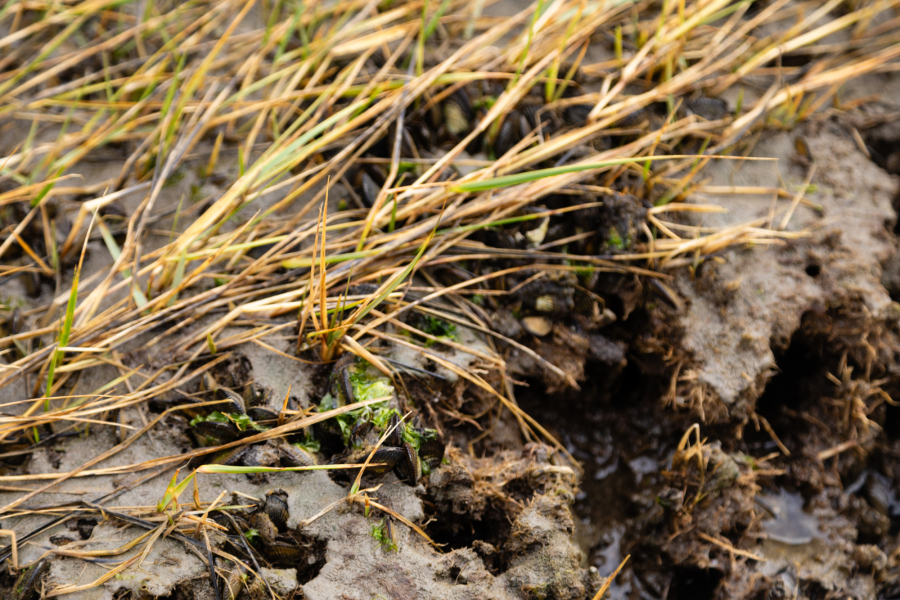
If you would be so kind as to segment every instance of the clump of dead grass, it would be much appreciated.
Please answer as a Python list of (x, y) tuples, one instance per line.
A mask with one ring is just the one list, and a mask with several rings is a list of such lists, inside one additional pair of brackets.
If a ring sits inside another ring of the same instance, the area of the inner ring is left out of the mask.
[[(0, 10), (0, 119), (30, 123), (30, 133), (0, 160), (0, 208), (27, 202), (26, 216), (6, 229), (0, 260), (18, 245), (26, 259), (0, 268), (1, 279), (38, 271), (56, 279), (54, 300), (22, 312), (36, 327), (10, 332), (0, 342), (11, 361), (0, 369), (0, 388), (24, 378), (32, 394), (0, 419), (0, 441), (105, 422), (103, 416), (173, 391), (229, 358), (231, 349), (250, 342), (275, 351), (265, 337), (297, 332), (297, 348), (327, 363), (345, 351), (361, 356), (386, 375), (396, 377), (396, 368), (368, 348), (370, 340), (406, 341), (388, 330), (407, 311), (438, 311), (458, 324), (517, 346), (496, 332), (471, 300), (471, 290), (490, 291), (493, 281), (526, 268), (564, 269), (563, 256), (552, 251), (521, 251), (514, 257), (526, 263), (449, 285), (415, 288), (412, 276), (453, 260), (497, 257), (502, 251), (468, 239), (472, 232), (492, 227), (546, 197), (591, 179), (607, 188), (627, 176), (642, 182), (628, 191), (657, 203), (633, 252), (608, 256), (565, 256), (600, 271), (656, 277), (737, 245), (778, 243), (803, 234), (784, 229), (803, 192), (773, 191), (791, 201), (774, 218), (713, 230), (683, 225), (671, 216), (684, 211), (717, 211), (723, 208), (682, 202), (705, 186), (695, 178), (707, 161), (747, 151), (741, 144), (767, 123), (789, 127), (819, 110), (853, 76), (897, 69), (896, 2), (864, 3), (833, 17), (842, 2), (772, 2), (762, 7), (727, 0), (597, 3), (574, 0), (540, 1), (502, 22), (482, 15), (483, 2), (464, 1), (384, 3), (343, 0), (323, 5), (219, 0), (130, 4), (93, 0), (41, 6), (10, 0)], [(399, 178), (401, 123), (455, 86), (486, 77), (504, 82), (504, 90), (466, 137), (440, 155), (418, 162), (411, 178)], [(494, 134), (505, 115), (536, 86), (543, 86), (548, 111), (579, 103), (592, 105), (588, 121), (549, 138), (537, 132), (496, 160), (448, 183), (444, 178), (476, 136)], [(239, 172), (223, 193), (187, 215), (162, 213), (157, 207), (164, 188), (190, 161), (202, 163), (205, 177), (213, 174), (225, 153), (238, 158)], [(371, 208), (329, 212), (324, 202), (377, 138), (394, 135), (388, 177)], [(46, 480), (42, 492), (70, 477), (159, 469), (186, 459), (179, 455), (114, 469), (92, 467), (131, 444), (158, 422), (162, 415), (80, 469), (68, 473), (3, 476), (3, 482)], [(589, 143), (631, 114), (659, 102), (669, 107), (665, 124), (618, 147), (596, 150)], [(751, 81), (762, 93), (742, 95), (733, 115), (711, 122), (678, 111), (682, 98), (701, 92), (716, 95)], [(74, 196), (85, 196), (61, 245), (47, 234), (48, 258), (37, 255), (22, 236), (31, 221), (54, 225), (49, 206)], [(429, 356), (514, 413), (527, 437), (555, 439), (517, 406), (510, 384), (496, 389), (491, 379)], [(142, 334), (168, 351), (170, 364), (127, 367), (117, 352)], [(121, 173), (106, 181), (84, 181), (78, 173), (93, 156), (126, 147)], [(100, 236), (112, 265), (87, 276), (71, 270), (91, 231)], [(70, 394), (82, 373), (99, 365), (113, 365), (122, 376), (94, 391)], [(162, 246), (150, 250), (145, 238), (162, 219), (174, 216), (190, 223)], [(115, 228), (102, 209), (128, 195), (142, 198), (139, 207)], [(584, 61), (586, 47), (604, 35), (612, 39), (613, 55), (593, 64)], [(577, 70), (598, 81), (598, 88), (564, 96)], [(672, 148), (689, 137), (706, 140), (697, 156), (672, 155)], [(576, 161), (543, 171), (536, 167), (575, 148), (584, 150)], [(312, 417), (301, 415), (266, 436), (308, 426)], [(806, 67), (780, 67), (785, 54), (809, 57)], [(502, 374), (503, 358), (496, 352), (477, 357)], [(8, 516), (38, 492), (31, 492), (0, 509)], [(375, 72), (365, 66), (377, 51), (384, 62)], [(353, 294), (350, 289), (371, 282), (375, 293)], [(238, 334), (224, 334), (234, 324), (252, 325)], [(200, 505), (179, 517), (193, 522)], [(211, 323), (192, 330), (189, 325), (207, 317)], [(263, 197), (278, 198), (254, 213)], [(472, 353), (446, 339), (432, 341)], [(146, 522), (163, 528), (162, 516)]]

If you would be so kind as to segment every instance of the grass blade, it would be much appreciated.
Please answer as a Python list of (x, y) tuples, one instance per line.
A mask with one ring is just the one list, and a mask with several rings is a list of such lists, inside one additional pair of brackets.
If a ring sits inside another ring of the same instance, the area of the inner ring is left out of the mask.
[[(74, 318), (74, 313), (77, 299), (80, 270), (81, 265), (79, 264), (74, 271), (72, 287), (68, 301), (62, 330), (60, 334), (58, 348), (67, 347)], [(54, 351), (48, 370), (47, 382), (45, 394), (46, 397), (44, 407), (45, 411), (49, 411), (49, 397), (52, 391), (54, 375), (56, 367), (64, 352), (58, 349)]]
[(181, 469), (177, 469), (167, 487), (163, 497), (158, 504), (156, 508), (157, 512), (164, 512), (171, 503), (175, 502), (177, 507), (177, 499), (182, 492), (188, 487), (195, 478), (196, 472), (193, 472), (178, 484), (176, 484), (177, 478)]

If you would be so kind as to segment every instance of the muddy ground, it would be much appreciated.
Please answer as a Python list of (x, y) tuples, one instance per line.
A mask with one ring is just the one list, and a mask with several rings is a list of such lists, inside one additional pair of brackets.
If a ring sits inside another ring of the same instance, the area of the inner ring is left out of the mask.
[[(863, 117), (823, 113), (787, 132), (768, 127), (755, 139), (752, 155), (779, 159), (774, 162), (714, 162), (700, 173), (710, 186), (799, 187), (811, 171), (814, 189), (798, 207), (787, 229), (806, 234), (786, 243), (729, 249), (703, 261), (668, 271), (662, 287), (636, 276), (604, 275), (594, 288), (604, 301), (603, 319), (556, 314), (549, 332), (529, 330), (514, 317), (511, 305), (486, 306), (495, 328), (565, 371), (579, 383), (577, 390), (519, 349), (499, 343), (520, 407), (548, 429), (578, 462), (573, 465), (559, 449), (523, 437), (515, 419), (488, 396), (433, 361), (399, 347), (384, 347), (387, 356), (434, 374), (404, 377), (427, 426), (441, 430), (448, 445), (444, 464), (413, 487), (388, 474), (372, 497), (423, 530), (438, 548), (406, 526), (396, 525), (395, 548), (386, 547), (372, 532), (384, 514), (341, 504), (349, 483), (324, 473), (202, 476), (201, 500), (242, 501), (233, 491), (260, 499), (275, 488), (287, 491), (290, 535), (306, 549), (302, 560), (273, 560), (262, 572), (280, 598), (590, 599), (626, 556), (631, 557), (610, 588), (609, 597), (620, 599), (900, 598), (900, 409), (893, 405), (900, 396), (900, 259), (897, 212), (900, 195), (900, 129), (890, 115), (898, 108), (883, 98), (900, 97), (900, 78), (881, 74), (860, 81), (844, 98), (882, 96)], [(128, 466), (197, 447), (185, 417), (168, 416), (142, 440), (96, 468), (122, 467), (114, 474), (69, 480), (28, 504), (35, 511), (118, 493), (106, 508), (154, 505), (164, 494), (171, 470), (133, 484), (149, 472), (131, 473)], [(164, 537), (136, 568), (68, 599), (164, 598), (198, 600), (214, 598), (204, 554)], [(287, 335), (267, 340), (283, 355), (254, 344), (237, 345), (213, 373), (236, 390), (259, 384), (302, 409), (318, 403), (331, 388), (330, 371), (293, 360), (293, 339)], [(97, 427), (86, 436), (60, 438), (36, 449), (21, 465), (7, 465), (0, 481), (0, 502), (7, 503), (36, 484), (14, 479), (30, 473), (65, 473), (117, 444), (113, 428)], [(20, 547), (19, 563), (33, 563), (49, 549), (111, 550), (144, 532), (118, 519), (87, 512)], [(684, 224), (719, 228), (771, 215), (772, 196), (696, 193), (687, 201), (725, 206), (729, 212), (685, 218)], [(106, 564), (57, 555), (41, 570), (35, 590), (92, 582), (107, 571)], [(160, 212), (175, 207), (180, 196), (222, 192), (188, 168), (161, 201)], [(147, 347), (152, 331), (120, 352), (125, 367), (165, 362), (170, 346)], [(122, 374), (109, 365), (93, 369), (78, 383), (82, 391), (96, 389)], [(38, 305), (52, 298), (51, 288), (30, 300), (20, 281), (4, 281), (3, 296)], [(124, 422), (138, 426), (161, 414), (171, 397), (127, 413)], [(434, 347), (436, 357), (484, 373), (477, 356)], [(3, 520), (2, 527), (24, 533), (50, 520), (35, 514)], [(491, 352), (487, 338), (460, 326), (457, 341), (471, 350)], [(0, 598), (14, 598), (29, 580), (7, 571), (0, 584)], [(2, 403), (29, 397), (28, 379), (0, 389)], [(101, 242), (94, 241), (85, 274), (105, 268)], [(110, 160), (85, 177), (105, 178), (120, 168)], [(611, 222), (631, 214), (610, 196)], [(237, 164), (223, 157), (223, 179), (233, 178)], [(122, 201), (127, 211), (141, 201), (137, 195)], [(23, 123), (9, 122), (4, 131), (22, 132)], [(342, 194), (338, 185), (331, 198), (336, 210)], [(331, 504), (338, 507), (308, 522)]]
[[(372, 537), (372, 520), (354, 507), (336, 510), (300, 530), (313, 549), (302, 568), (273, 565), (266, 578), (280, 582), (285, 597), (344, 598), (586, 598), (628, 554), (632, 557), (609, 591), (612, 598), (891, 598), (895, 594), (900, 506), (896, 473), (900, 467), (899, 410), (890, 405), (900, 383), (895, 365), (900, 307), (892, 300), (900, 291), (895, 235), (897, 179), (864, 155), (844, 122), (824, 118), (793, 131), (762, 135), (754, 153), (782, 158), (778, 170), (753, 164), (708, 169), (713, 180), (770, 186), (803, 179), (809, 166), (797, 158), (793, 140), (802, 135), (817, 158), (815, 209), (800, 207), (792, 227), (812, 234), (782, 246), (732, 250), (690, 272), (677, 270), (668, 296), (635, 279), (611, 281), (607, 301), (616, 321), (588, 330), (577, 320), (557, 320), (552, 332), (540, 338), (520, 328), (517, 339), (578, 378), (580, 390), (570, 388), (515, 349), (505, 352), (521, 407), (556, 435), (583, 467), (582, 475), (552, 448), (523, 441), (509, 412), (467, 423), (461, 416), (490, 409), (488, 400), (413, 353), (396, 350), (395, 358), (437, 371), (448, 379), (419, 384), (449, 441), (448, 462), (414, 489), (389, 476), (375, 497), (424, 529), (442, 548), (438, 552), (408, 529), (399, 528), (397, 551), (387, 551)], [(131, 597), (212, 598), (205, 561), (174, 540), (162, 540), (137, 571), (71, 597), (104, 599)], [(260, 498), (274, 488), (289, 492), (291, 527), (346, 495), (346, 486), (323, 473), (257, 476), (203, 476), (202, 501), (236, 490)], [(248, 343), (216, 372), (219, 378), (234, 377), (237, 388), (253, 380), (282, 395), (289, 386), (300, 407), (317, 401), (328, 385), (328, 375)], [(89, 517), (49, 532), (21, 549), (18, 560), (31, 563), (48, 549), (78, 542), (82, 549), (115, 548), (141, 532), (115, 521)], [(64, 439), (36, 451), (16, 473), (68, 471), (115, 444), (112, 430), (100, 428), (86, 438)], [(194, 446), (184, 418), (174, 418), (101, 467), (126, 465)], [(138, 477), (125, 474), (71, 480), (34, 502), (40, 508), (104, 495)], [(76, 559), (55, 558), (45, 576), (44, 585), (94, 581), (105, 569)], [(169, 477), (165, 473), (117, 497), (111, 506), (153, 505), (163, 494)], [(770, 198), (719, 198), (731, 211), (723, 218), (740, 220), (768, 214)], [(703, 440), (687, 460), (679, 442), (695, 422)], [(124, 364), (163, 360), (136, 340)], [(117, 376), (114, 368), (95, 369), (84, 387), (89, 390)], [(460, 342), (472, 348), (485, 347), (479, 335), (460, 329)], [(46, 518), (30, 517), (3, 525), (27, 531)], [(445, 351), (445, 358), (474, 369), (472, 357)], [(128, 414), (126, 422), (139, 423), (160, 410), (151, 405), (145, 414)], [(289, 354), (287, 335), (276, 347)]]
[[(762, 135), (755, 154), (782, 158), (777, 169), (762, 164), (720, 165), (707, 173), (719, 185), (775, 185), (779, 179), (801, 182), (811, 163), (796, 152), (798, 137), (816, 154), (816, 208), (801, 208), (793, 225), (808, 229), (810, 236), (779, 247), (731, 252), (675, 278), (676, 299), (636, 286), (614, 309), (629, 316), (575, 343), (554, 331), (553, 343), (570, 354), (575, 347), (587, 357), (582, 390), (556, 391), (558, 383), (529, 377), (527, 366), (519, 373), (530, 385), (518, 395), (521, 405), (563, 439), (586, 468), (574, 506), (590, 565), (608, 573), (629, 553), (632, 559), (610, 589), (614, 598), (896, 598), (900, 506), (898, 502), (897, 375), (898, 330), (897, 237), (898, 170), (889, 159), (899, 146), (881, 141), (886, 126), (860, 129), (866, 148), (854, 140), (853, 123), (824, 119), (789, 132)], [(769, 214), (772, 198), (719, 198), (730, 213), (696, 222), (720, 226)], [(678, 445), (692, 424), (700, 424), (706, 473), (686, 471)]]

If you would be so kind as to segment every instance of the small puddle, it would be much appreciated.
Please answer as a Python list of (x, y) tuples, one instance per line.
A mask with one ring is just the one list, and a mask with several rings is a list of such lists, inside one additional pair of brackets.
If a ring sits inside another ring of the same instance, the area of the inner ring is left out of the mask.
[(792, 546), (808, 544), (817, 539), (823, 541), (827, 539), (820, 528), (820, 523), (818, 518), (804, 511), (804, 501), (800, 493), (791, 493), (781, 490), (778, 494), (766, 495), (757, 495), (755, 501), (770, 516), (760, 523), (769, 540)]
[(776, 493), (756, 496), (755, 501), (766, 513), (760, 524), (766, 536), (755, 551), (767, 560), (758, 565), (758, 572), (781, 583), (785, 590), (792, 590), (795, 598), (799, 577), (819, 581), (836, 588), (841, 586), (842, 563), (844, 555), (828, 542), (828, 535), (823, 531), (820, 519), (804, 510), (804, 501), (801, 494), (782, 491)]

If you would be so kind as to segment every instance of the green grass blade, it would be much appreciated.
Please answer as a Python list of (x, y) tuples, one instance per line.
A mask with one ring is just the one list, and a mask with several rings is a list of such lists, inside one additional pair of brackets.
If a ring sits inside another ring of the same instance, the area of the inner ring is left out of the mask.
[(395, 229), (396, 223), (397, 206), (397, 202), (396, 195), (392, 195), (393, 202), (390, 221), (389, 223), (388, 230), (389, 233), (393, 233)]
[(56, 222), (52, 220), (50, 221), (51, 233), (49, 238), (50, 244), (50, 250), (51, 266), (54, 271), (59, 271), (59, 257), (58, 248), (56, 240), (57, 233)]
[(171, 502), (176, 501), (179, 496), (193, 480), (196, 475), (196, 471), (192, 473), (179, 483), (176, 486), (176, 481), (181, 469), (177, 469), (166, 490), (162, 499), (158, 504), (156, 508), (157, 512), (164, 512)]
[(526, 61), (533, 42), (534, 33), (534, 29), (538, 19), (543, 11), (544, 0), (538, 0), (536, 9), (532, 17), (531, 23), (529, 27), (526, 45), (523, 49), (514, 77), (510, 79), (507, 88), (509, 91), (517, 82), (526, 65)]
[[(361, 258), (365, 258), (375, 253), (375, 251), (362, 251), (360, 252), (352, 252), (348, 253), (331, 255), (324, 258), (325, 264), (333, 264)], [(304, 267), (310, 267), (312, 264), (312, 258), (308, 257), (300, 257), (292, 259), (287, 259), (281, 262), (283, 268), (292, 269)], [(316, 262), (318, 263), (320, 259), (316, 258)]]
[(449, 0), (443, 0), (436, 13), (432, 17), (425, 28), (424, 36), (426, 43), (436, 29), (439, 22), (449, 6)]
[(410, 263), (403, 271), (386, 285), (384, 290), (371, 302), (361, 307), (351, 318), (351, 324), (354, 324), (375, 308), (389, 296), (413, 271), (436, 233), (435, 227), (421, 246), (413, 260)]
[(13, 6), (18, 3), (18, 0), (8, 0), (4, 5), (2, 9), (0, 9), (0, 21), (1, 23), (9, 12), (9, 9)]
[[(76, 304), (80, 271), (80, 266), (75, 268), (73, 278), (72, 288), (69, 298), (62, 330), (59, 338), (58, 349), (68, 345), (69, 337), (74, 318), (74, 313)], [(51, 393), (54, 377), (55, 369), (63, 353), (61, 350), (57, 349), (54, 353), (49, 366), (46, 390), (45, 395), (46, 397), (44, 406), (45, 411), (49, 410), (49, 397)]]
[(501, 219), (484, 223), (479, 223), (440, 230), (435, 235), (439, 235), (453, 234), (483, 229), (493, 227), (498, 227), (509, 224), (534, 220), (541, 219), (566, 213), (602, 205), (602, 203), (587, 203), (587, 204), (568, 207), (560, 209), (545, 211)]
[(604, 168), (612, 166), (650, 161), (669, 160), (687, 158), (696, 158), (696, 155), (672, 155), (648, 157), (612, 159), (595, 163), (573, 165), (543, 169), (494, 178), (486, 180), (466, 183), (451, 187), (451, 191), (464, 193), (471, 192), (478, 192), (501, 188), (538, 180), (553, 176), (584, 171)]
[[(55, 186), (55, 181), (47, 185), (32, 199), (30, 205), (32, 208), (38, 205), (49, 193)], [(56, 175), (61, 173), (61, 172)]]
[[(97, 224), (104, 242), (114, 261), (118, 260), (121, 253), (120, 249), (113, 236), (102, 219), (98, 219)], [(137, 305), (142, 308), (147, 305), (148, 301), (146, 297), (138, 286), (133, 286), (133, 297)], [(125, 268), (122, 272), (125, 279), (131, 277), (130, 269)]]
[[(172, 288), (173, 290), (177, 290), (180, 286), (184, 276), (185, 267), (187, 255), (185, 247), (180, 256), (175, 271), (173, 279)], [(167, 305), (170, 306), (177, 300), (178, 295), (177, 291), (168, 301)]]

